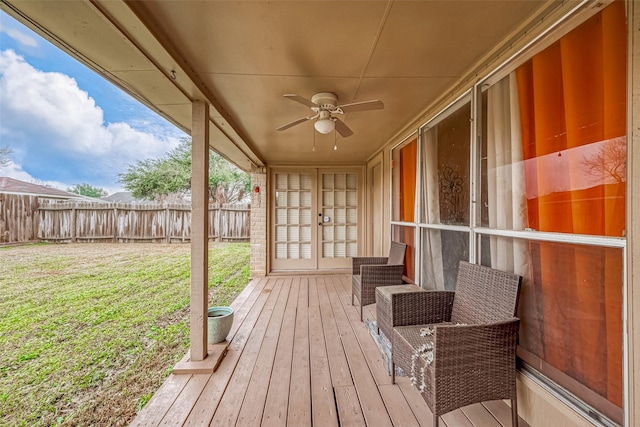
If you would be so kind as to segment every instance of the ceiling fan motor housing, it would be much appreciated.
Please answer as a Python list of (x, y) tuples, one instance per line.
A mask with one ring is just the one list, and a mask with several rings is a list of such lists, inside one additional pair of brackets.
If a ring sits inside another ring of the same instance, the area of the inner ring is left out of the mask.
[(321, 92), (323, 93), (318, 93), (312, 96), (311, 101), (317, 105), (318, 105), (319, 110), (334, 111), (337, 106), (337, 96), (333, 93), (325, 92)]

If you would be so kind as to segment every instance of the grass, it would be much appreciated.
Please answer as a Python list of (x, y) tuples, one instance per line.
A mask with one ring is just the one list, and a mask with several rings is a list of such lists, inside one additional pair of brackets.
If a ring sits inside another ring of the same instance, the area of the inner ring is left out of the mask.
[[(126, 425), (149, 400), (170, 372), (172, 367), (188, 351), (189, 341), (188, 327), (190, 260), (188, 245), (144, 244), (75, 244), (71, 245), (36, 245), (5, 248), (0, 251), (0, 386), (0, 425), (30, 426), (71, 425)], [(209, 305), (228, 305), (249, 281), (249, 245), (245, 243), (210, 244)]]

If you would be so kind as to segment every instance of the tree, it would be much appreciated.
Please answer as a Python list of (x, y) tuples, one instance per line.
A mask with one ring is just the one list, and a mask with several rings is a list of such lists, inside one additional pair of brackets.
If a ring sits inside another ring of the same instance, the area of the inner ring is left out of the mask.
[(107, 191), (101, 188), (92, 186), (92, 185), (85, 183), (81, 184), (77, 184), (71, 188), (67, 188), (67, 191), (73, 193), (89, 197), (98, 198), (104, 197), (108, 195)]
[(250, 193), (250, 176), (246, 173), (234, 166), (221, 156), (214, 152), (210, 151), (209, 184), (209, 197), (211, 201), (218, 203), (236, 203), (245, 201)]
[[(190, 193), (191, 165), (191, 139), (185, 138), (178, 147), (172, 150), (160, 159), (147, 159), (139, 161), (134, 165), (129, 165), (126, 172), (119, 175), (119, 181), (134, 197), (149, 200), (163, 201), (168, 198), (183, 197)], [(249, 193), (250, 185), (250, 176), (234, 166), (221, 156), (214, 152), (210, 151), (209, 186), (209, 197), (212, 202), (223, 203), (235, 203), (244, 201)]]
[(625, 137), (618, 137), (606, 141), (600, 146), (597, 152), (590, 156), (582, 158), (582, 166), (587, 173), (595, 177), (602, 179), (606, 184), (615, 182), (619, 184), (626, 181), (626, 168), (627, 146)]
[(0, 147), (0, 167), (7, 166), (11, 160), (10, 156), (13, 152), (13, 149), (9, 146), (2, 146), (4, 147)]

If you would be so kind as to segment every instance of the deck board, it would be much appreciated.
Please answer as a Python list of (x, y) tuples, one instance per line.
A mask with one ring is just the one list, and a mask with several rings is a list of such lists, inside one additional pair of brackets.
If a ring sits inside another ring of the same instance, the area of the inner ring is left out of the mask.
[(299, 281), (294, 286), (290, 279), (287, 284), (290, 288), (288, 299), (283, 319), (283, 324), (278, 342), (278, 346), (270, 380), (269, 387), (262, 420), (262, 426), (271, 427), (286, 426), (288, 410), (290, 381), (292, 369), (292, 364), (294, 341), (295, 325), (299, 288)]
[(239, 360), (236, 368), (211, 422), (212, 425), (228, 426), (235, 425), (247, 390), (247, 385), (255, 368), (258, 354), (268, 327), (273, 311), (275, 305), (282, 287), (282, 282), (278, 281), (270, 293), (257, 321), (247, 341), (243, 352)]
[[(473, 423), (472, 423), (460, 409), (457, 409), (442, 416), (441, 419), (447, 427), (474, 427)], [(442, 421), (440, 424), (442, 425)]]
[(326, 281), (322, 278), (322, 282), (318, 284), (318, 293), (321, 312), (324, 328), (326, 349), (329, 362), (333, 387), (348, 386), (354, 386), (346, 357), (333, 312), (327, 291)]
[[(250, 317), (251, 310), (254, 310), (254, 316), (256, 316), (254, 307), (256, 302), (261, 298), (265, 298), (265, 289), (272, 289), (275, 282), (266, 278), (262, 278), (256, 282), (255, 286), (250, 287), (251, 291), (245, 300), (236, 308), (232, 302), (231, 306), (234, 310), (234, 321), (228, 337), (233, 340), (234, 344), (244, 345), (244, 343), (238, 343), (234, 338), (240, 328), (245, 324), (245, 319), (250, 325), (255, 317)], [(249, 332), (252, 325), (251, 325), (248, 330)], [(245, 326), (245, 333), (247, 329)]]
[[(336, 290), (333, 283), (327, 287), (333, 288), (333, 292), (329, 292), (330, 299), (349, 366), (367, 425), (372, 426), (391, 426), (392, 424), (383, 402), (382, 398), (374, 380), (364, 355), (358, 343), (341, 298), (345, 293), (340, 291), (340, 286)], [(354, 307), (349, 304), (350, 309)]]
[[(327, 355), (320, 309), (318, 305), (310, 305), (309, 310), (309, 329), (310, 351), (311, 385), (311, 398), (312, 416), (313, 426), (324, 427), (338, 426), (337, 408), (336, 407), (328, 359)], [(314, 292), (316, 296), (318, 292)]]
[(246, 393), (238, 418), (237, 424), (245, 426), (259, 426), (261, 422), (274, 360), (290, 288), (289, 284), (283, 285), (283, 280), (279, 280), (281, 289), (261, 346)]
[(410, 407), (401, 391), (397, 386), (389, 384), (378, 386), (387, 410), (392, 420), (394, 426), (411, 427), (419, 427), (419, 424), (412, 412)]
[(401, 391), (418, 423), (422, 427), (433, 427), (433, 420), (431, 412), (423, 398), (415, 389), (407, 377), (396, 377), (396, 383)]
[[(132, 426), (186, 425), (263, 426), (410, 426), (432, 427), (432, 416), (424, 400), (406, 377), (397, 377), (397, 384), (391, 384), (378, 349), (364, 323), (359, 321), (359, 307), (351, 305), (350, 277), (346, 274), (318, 276), (271, 276), (251, 281), (234, 302), (234, 321), (227, 354), (214, 374), (193, 374), (171, 375), (133, 422)], [(510, 409), (503, 401), (496, 401), (468, 406), (445, 415), (440, 425), (450, 427), (491, 427), (510, 426)], [(365, 318), (375, 319), (375, 304), (364, 308)]]
[(168, 410), (173, 404), (191, 378), (191, 375), (171, 375), (163, 384), (160, 390), (154, 394), (153, 398), (148, 403), (130, 425), (135, 427), (142, 426), (158, 426)]
[[(488, 401), (481, 404), (499, 421), (500, 425), (511, 427), (511, 408), (507, 404), (502, 401)], [(520, 427), (528, 427), (528, 424), (524, 420), (520, 419), (518, 423)]]
[(294, 342), (293, 363), (292, 361), (289, 401), (289, 407), (287, 421), (288, 425), (311, 426), (311, 401), (310, 397), (311, 393), (309, 357), (308, 302), (308, 278), (305, 277), (300, 280)]
[(485, 407), (480, 404), (475, 404), (466, 406), (461, 409), (470, 421), (471, 420), (474, 426), (480, 425), (484, 427), (502, 427), (502, 426)]
[[(384, 360), (376, 344), (371, 338), (370, 333), (367, 328), (357, 327), (352, 329), (363, 351), (362, 352), (365, 357), (372, 372), (377, 385), (387, 384), (391, 384), (391, 378), (385, 367)], [(346, 313), (350, 314), (349, 318), (351, 322), (359, 326), (363, 323), (359, 323), (359, 307), (350, 304), (351, 299), (350, 296), (351, 291), (350, 284), (346, 282), (343, 278), (335, 278), (334, 284), (338, 293), (342, 294), (341, 300)], [(376, 306), (367, 306), (364, 313), (368, 312), (367, 308)], [(366, 322), (366, 315), (363, 317)]]
[(367, 426), (361, 409), (355, 387), (356, 386), (350, 385), (348, 386), (339, 386), (335, 387), (336, 404), (337, 404), (340, 422), (341, 427), (354, 427)]
[(182, 394), (180, 395), (180, 399), (175, 401), (173, 405), (169, 409), (159, 425), (163, 426), (169, 426), (182, 425), (188, 417), (191, 410), (197, 401), (206, 385), (208, 380), (207, 376), (201, 375), (192, 375)]

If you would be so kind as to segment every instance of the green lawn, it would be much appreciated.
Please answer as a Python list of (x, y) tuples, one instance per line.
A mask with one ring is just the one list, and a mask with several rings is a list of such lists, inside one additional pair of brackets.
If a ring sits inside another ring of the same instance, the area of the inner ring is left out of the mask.
[[(48, 426), (57, 424), (72, 425), (126, 425), (145, 404), (188, 349), (189, 271), (189, 245), (173, 244), (70, 244), (66, 245), (31, 245), (0, 248), (0, 425)], [(209, 293), (210, 305), (228, 305), (247, 283), (249, 275), (249, 243), (211, 243), (210, 248)]]

